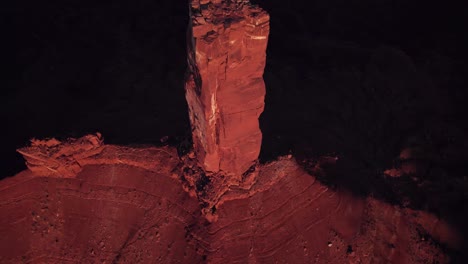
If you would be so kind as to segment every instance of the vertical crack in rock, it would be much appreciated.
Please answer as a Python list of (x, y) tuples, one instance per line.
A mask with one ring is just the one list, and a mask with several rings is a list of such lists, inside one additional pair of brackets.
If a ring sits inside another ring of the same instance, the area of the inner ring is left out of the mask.
[(263, 79), (269, 30), (269, 15), (265, 11), (245, 0), (197, 0), (189, 0), (190, 20), (187, 33), (188, 55), (188, 69), (185, 87), (194, 144), (194, 150), (200, 167), (210, 176), (221, 174), (229, 176), (228, 184), (239, 184), (244, 172), (248, 171), (258, 158), (262, 137), (258, 119), (264, 108), (265, 86)]

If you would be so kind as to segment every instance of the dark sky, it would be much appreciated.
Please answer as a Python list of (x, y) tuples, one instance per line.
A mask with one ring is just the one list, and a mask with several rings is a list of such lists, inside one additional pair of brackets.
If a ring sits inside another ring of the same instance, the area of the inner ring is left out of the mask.
[[(257, 0), (271, 15), (271, 31), (265, 75), (267, 86), (267, 106), (261, 120), (265, 140), (261, 159), (268, 160), (282, 153), (296, 151), (299, 144), (314, 149), (314, 155), (359, 148), (372, 149), (371, 154), (362, 154), (363, 159), (374, 159), (377, 149), (385, 149), (374, 166), (383, 166), (402, 146), (408, 137), (417, 137), (436, 127), (451, 126), (457, 135), (466, 131), (463, 123), (466, 93), (464, 82), (467, 73), (463, 8), (452, 5), (419, 1), (356, 1), (334, 0), (300, 1), (275, 1)], [(5, 142), (2, 151), (1, 177), (10, 176), (25, 166), (15, 149), (25, 145), (31, 137), (78, 137), (86, 133), (101, 131), (107, 143), (130, 144), (157, 144), (162, 136), (173, 136), (175, 143), (187, 136), (188, 126), (187, 111), (184, 99), (183, 80), (186, 67), (185, 38), (188, 16), (187, 1), (152, 1), (148, 0), (126, 1), (9, 1), (3, 9), (6, 75), (2, 80), (2, 116)], [(359, 146), (348, 146), (351, 142), (361, 142)]]
[(108, 143), (152, 143), (167, 135), (183, 136), (188, 125), (183, 88), (183, 81), (185, 70), (185, 32), (187, 25), (187, 4), (175, 1), (71, 1), (14, 1), (13, 6), (6, 9), (7, 15), (7, 80), (3, 79), (2, 114), (8, 139), (2, 151), (2, 161), (1, 176), (11, 175), (19, 170), (18, 164), (23, 163), (14, 152), (15, 148), (25, 145), (30, 137), (78, 137), (89, 132), (102, 131)]

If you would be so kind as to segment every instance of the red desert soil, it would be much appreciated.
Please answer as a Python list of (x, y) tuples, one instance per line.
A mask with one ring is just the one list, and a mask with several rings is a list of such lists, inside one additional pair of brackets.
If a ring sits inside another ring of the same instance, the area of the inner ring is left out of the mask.
[(173, 147), (146, 147), (134, 148), (103, 144), (100, 134), (62, 142), (57, 140), (33, 141), (31, 146), (19, 150), (25, 156), (29, 168), (13, 177), (0, 181), (0, 263), (239, 263), (446, 263), (450, 261), (440, 244), (456, 249), (460, 238), (445, 222), (428, 213), (390, 205), (372, 198), (358, 198), (344, 191), (329, 189), (303, 170), (292, 156), (282, 157), (273, 162), (258, 166), (246, 176), (248, 184), (230, 187), (216, 199), (208, 210), (201, 194), (209, 183), (196, 185), (196, 192), (192, 191), (187, 183), (188, 168), (193, 168), (194, 154), (179, 158)]

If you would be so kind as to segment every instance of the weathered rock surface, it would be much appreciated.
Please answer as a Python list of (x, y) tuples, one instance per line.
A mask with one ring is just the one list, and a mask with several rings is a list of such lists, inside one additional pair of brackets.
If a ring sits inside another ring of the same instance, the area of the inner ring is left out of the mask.
[[(176, 168), (179, 161), (175, 150), (164, 148), (144, 148), (140, 149), (106, 145), (99, 154), (85, 159), (77, 159), (81, 169), (77, 171), (75, 163), (63, 163), (57, 173), (51, 175), (46, 167), (50, 164), (38, 165), (13, 177), (0, 182), (0, 263), (178, 263), (198, 263), (204, 258), (186, 238), (187, 227), (199, 221), (200, 211), (197, 200), (191, 198), (181, 187), (176, 177), (172, 176), (172, 170)], [(78, 139), (75, 144), (67, 143), (67, 147), (76, 149), (81, 146)], [(62, 158), (58, 156), (55, 161), (60, 164)], [(61, 176), (60, 171), (66, 172)]]
[(163, 168), (173, 168), (178, 160), (173, 160), (167, 164), (161, 164), (160, 161), (165, 156), (177, 157), (177, 153), (172, 149), (166, 148), (148, 147), (143, 149), (139, 149), (103, 144), (103, 138), (99, 132), (95, 135), (87, 135), (78, 139), (70, 138), (63, 142), (54, 138), (45, 140), (39, 140), (35, 139), (31, 140), (31, 145), (17, 150), (25, 158), (27, 167), (36, 175), (53, 177), (68, 178), (73, 178), (80, 172), (85, 165), (100, 164), (112, 165), (125, 164), (130, 165), (154, 172), (159, 171)]
[[(102, 145), (102, 152), (80, 160), (81, 168), (73, 177), (57, 174), (50, 175), (47, 169), (38, 169), (38, 165), (0, 183), (0, 263), (32, 262), (37, 263), (228, 263), (236, 262), (250, 263), (448, 263), (449, 259), (440, 245), (455, 249), (461, 241), (456, 232), (444, 221), (428, 213), (390, 205), (372, 198), (356, 197), (345, 191), (329, 189), (303, 170), (292, 157), (284, 157), (269, 164), (258, 166), (252, 181), (246, 185), (228, 188), (219, 198), (211, 212), (213, 221), (209, 222), (201, 213), (200, 204), (193, 192), (184, 192), (181, 182), (185, 173), (173, 148), (136, 148)], [(78, 149), (81, 140), (67, 143), (70, 148)], [(66, 171), (74, 163), (63, 163), (62, 171)]]
[(188, 59), (189, 67), (186, 82), (186, 99), (188, 103), (195, 150), (200, 166), (207, 172), (221, 172), (231, 175), (232, 181), (240, 181), (240, 176), (254, 164), (259, 155), (262, 136), (259, 126), (258, 119), (264, 108), (265, 85), (263, 79), (269, 30), (269, 15), (263, 10), (245, 0), (239, 1), (198, 1), (192, 0), (190, 4), (190, 13), (191, 17), (188, 34)]
[(294, 159), (282, 158), (281, 159), (261, 167), (256, 181), (249, 190), (231, 189), (225, 193), (218, 204), (216, 210), (217, 221), (198, 231), (199, 243), (207, 247), (209, 262), (216, 263), (226, 262), (291, 263), (446, 263), (450, 260), (436, 244), (440, 243), (456, 247), (460, 242), (458, 234), (445, 222), (427, 213), (390, 205), (372, 198), (358, 198), (342, 190), (332, 190), (323, 185), (297, 165)]

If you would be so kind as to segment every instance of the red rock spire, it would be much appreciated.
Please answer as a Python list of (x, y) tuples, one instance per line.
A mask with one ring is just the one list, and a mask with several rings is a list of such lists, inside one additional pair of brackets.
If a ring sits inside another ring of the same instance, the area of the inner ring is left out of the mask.
[(186, 80), (186, 99), (188, 103), (195, 151), (200, 166), (207, 172), (220, 172), (238, 178), (252, 166), (258, 158), (262, 137), (258, 119), (264, 108), (265, 86), (263, 76), (266, 58), (266, 52), (269, 30), (269, 15), (262, 9), (246, 0), (190, 0), (190, 14), (191, 18), (188, 33), (188, 60), (189, 68)]

